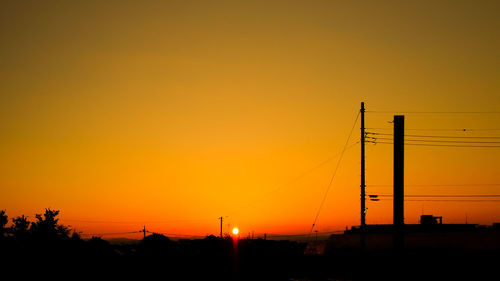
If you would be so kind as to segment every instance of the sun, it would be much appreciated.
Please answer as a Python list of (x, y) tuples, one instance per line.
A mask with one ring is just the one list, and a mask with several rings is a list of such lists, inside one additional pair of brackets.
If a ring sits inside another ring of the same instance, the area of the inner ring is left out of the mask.
[(235, 226), (232, 230), (232, 232), (234, 235), (238, 235), (239, 231), (240, 230), (236, 227)]

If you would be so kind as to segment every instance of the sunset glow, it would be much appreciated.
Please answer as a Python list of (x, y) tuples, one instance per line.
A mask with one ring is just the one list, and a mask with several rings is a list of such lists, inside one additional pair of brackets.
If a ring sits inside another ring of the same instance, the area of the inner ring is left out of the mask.
[[(360, 125), (358, 116), (361, 101), (366, 103), (366, 126), (374, 140), (366, 145), (366, 194), (392, 195), (393, 170), (391, 136), (393, 115), (405, 114), (407, 134), (468, 137), (500, 137), (500, 111), (500, 23), (497, 4), (475, 5), (472, 0), (458, 4), (453, 1), (388, 1), (75, 1), (35, 1), (30, 9), (18, 1), (7, 1), (0, 10), (0, 210), (6, 210), (10, 218), (23, 214), (32, 220), (47, 207), (60, 210), (60, 222), (87, 236), (142, 238), (140, 230), (196, 236), (238, 234), (235, 223), (254, 236), (309, 233), (312, 225), (320, 233), (340, 230), (360, 224)], [(405, 148), (405, 192), (409, 195), (479, 195), (500, 193), (500, 149), (479, 147), (422, 146), (418, 140)], [(405, 204), (405, 223), (418, 223), (421, 213), (443, 216), (443, 222), (487, 224), (500, 221), (499, 200), (411, 197)], [(366, 220), (371, 224), (392, 223), (392, 198), (380, 196), (378, 201), (367, 200)], [(352, 126), (354, 132), (345, 147)]]

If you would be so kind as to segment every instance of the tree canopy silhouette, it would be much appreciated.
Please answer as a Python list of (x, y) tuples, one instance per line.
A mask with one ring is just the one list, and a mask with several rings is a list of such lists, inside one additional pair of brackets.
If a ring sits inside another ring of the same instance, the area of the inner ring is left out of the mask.
[(13, 225), (10, 227), (11, 233), (15, 236), (13, 237), (22, 238), (26, 237), (29, 233), (30, 221), (29, 223), (28, 218), (23, 215), (17, 217), (12, 219)]
[(5, 227), (8, 222), (8, 217), (5, 212), (5, 210), (0, 210), (0, 238), (4, 237), (7, 231), (7, 229)]
[(59, 219), (57, 217), (60, 211), (58, 210), (54, 210), (47, 208), (43, 214), (36, 214), (36, 222), (31, 223), (30, 231), (32, 234), (41, 238), (68, 238), (69, 236), (70, 229), (66, 226), (58, 224)]

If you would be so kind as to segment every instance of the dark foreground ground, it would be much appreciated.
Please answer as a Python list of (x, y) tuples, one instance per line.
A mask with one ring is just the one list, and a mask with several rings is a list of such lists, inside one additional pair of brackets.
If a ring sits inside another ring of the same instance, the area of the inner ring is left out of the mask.
[(27, 279), (40, 280), (47, 277), (51, 280), (89, 279), (131, 280), (135, 279), (166, 280), (498, 280), (500, 262), (498, 249), (455, 249), (418, 247), (398, 252), (386, 248), (370, 249), (363, 253), (359, 249), (332, 245), (332, 239), (323, 243), (323, 254), (305, 254), (307, 244), (298, 242), (242, 239), (237, 241), (229, 238), (221, 239), (212, 236), (204, 239), (173, 241), (162, 235), (151, 235), (136, 244), (111, 244), (99, 238), (84, 240), (77, 237), (62, 239), (50, 238), (2, 239), (0, 245), (2, 259), (0, 268), (2, 276), (15, 276), (9, 280)]

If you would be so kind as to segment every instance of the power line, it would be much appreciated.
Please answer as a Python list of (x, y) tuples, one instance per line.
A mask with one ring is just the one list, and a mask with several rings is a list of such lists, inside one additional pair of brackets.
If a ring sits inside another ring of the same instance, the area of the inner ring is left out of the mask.
[(382, 113), (401, 114), (500, 114), (500, 111), (365, 111), (368, 113)]
[[(344, 151), (348, 150), (358, 144), (360, 142), (359, 140), (346, 147), (340, 152), (332, 156), (320, 163), (308, 170), (304, 172), (290, 181), (290, 182), (294, 182), (302, 178), (313, 171), (323, 166), (332, 160), (342, 155)], [(285, 186), (281, 186), (277, 188), (276, 189), (269, 192), (270, 193), (276, 192), (283, 188)]]
[(315, 226), (320, 213), (325, 202), (330, 189), (343, 157), (344, 153), (346, 150), (353, 131), (357, 123), (360, 113), (361, 112), (358, 112), (355, 119), (354, 123), (350, 131), (347, 139), (336, 166), (329, 183), (326, 191), (321, 202), (317, 212), (310, 231), (309, 235), (311, 234)]
[[(116, 221), (112, 220), (108, 221), (96, 220), (92, 220), (82, 219), (84, 220), (76, 219), (65, 219), (61, 218), (61, 221), (69, 222), (73, 222), (99, 224), (138, 224), (147, 223), (151, 224), (160, 223), (170, 223), (183, 222), (196, 221), (213, 220), (218, 218), (210, 218), (188, 219), (171, 220), (163, 221)], [(308, 174), (330, 162), (332, 160), (340, 156), (345, 150), (349, 150), (360, 142), (359, 140), (350, 144), (350, 145), (342, 151), (317, 164), (317, 165), (302, 173), (298, 176), (291, 180), (290, 180), (289, 184), (298, 180), (302, 178)], [(283, 185), (263, 195), (277, 192), (287, 185)], [(101, 233), (104, 235), (111, 235), (120, 234), (122, 233)], [(86, 235), (102, 235), (100, 234), (83, 234)], [(232, 212), (231, 215), (235, 215)]]
[[(273, 234), (268, 233), (266, 234), (267, 238), (272, 238), (289, 237), (307, 237), (311, 234), (310, 233), (298, 234)], [(319, 235), (332, 234), (342, 233), (345, 231), (340, 230), (338, 231), (319, 232), (318, 233)]]
[(150, 233), (157, 234), (173, 237), (206, 237), (203, 235), (197, 235), (181, 234), (166, 233), (156, 232), (152, 232)]
[(500, 202), (500, 200), (490, 199), (492, 200), (483, 199), (485, 200), (475, 200), (457, 199), (448, 200), (430, 199), (409, 199), (404, 201), (416, 201), (435, 202)]
[(140, 224), (144, 223), (151, 224), (162, 224), (183, 222), (198, 221), (202, 221), (213, 220), (216, 218), (208, 218), (186, 219), (170, 220), (162, 221), (112, 221), (90, 220), (68, 219), (61, 218), (60, 220), (62, 221), (69, 222), (90, 223), (101, 224)]
[[(472, 145), (448, 145), (442, 144), (444, 145), (436, 144), (421, 144), (409, 143), (405, 143), (405, 145), (416, 146), (428, 146), (447, 147), (463, 147), (468, 148), (466, 147), (473, 148), (500, 148), (500, 146), (490, 146)], [(368, 143), (381, 144), (394, 144), (391, 142), (383, 142), (367, 141)]]
[[(325, 165), (331, 161), (332, 160), (342, 155), (343, 151), (341, 151), (319, 163), (313, 167), (303, 172), (294, 178), (272, 190), (264, 193), (255, 200), (249, 203), (244, 205), (243, 207), (247, 207), (250, 206), (260, 199), (261, 201), (263, 197), (273, 193), (275, 193), (279, 191), (297, 181), (301, 179), (317, 169)], [(349, 150), (350, 149), (361, 142), (359, 140), (349, 145), (345, 150)], [(240, 208), (235, 211), (234, 211), (227, 216), (233, 216), (243, 209), (240, 205)]]
[[(419, 202), (500, 202), (500, 199), (405, 199), (405, 203), (406, 201)], [(373, 203), (383, 201), (391, 201), (394, 199), (390, 198), (384, 198), (380, 199), (376, 198), (378, 199), (368, 201)]]
[[(496, 194), (492, 194), (490, 195), (486, 194), (482, 194), (462, 195), (435, 195), (427, 194), (425, 195), (405, 195), (405, 197), (450, 197), (450, 198), (453, 197), (459, 198), (460, 197), (466, 198), (481, 197), (500, 197), (500, 195)], [(375, 195), (369, 195), (370, 198), (372, 198), (372, 196), (385, 197), (393, 197), (393, 195), (383, 194), (377, 194)]]
[[(144, 232), (142, 230), (139, 231), (121, 232), (94, 233), (80, 233), (80, 235), (87, 236), (100, 236), (115, 235), (136, 234)], [(149, 233), (163, 235), (171, 237), (181, 237), (202, 238), (208, 235), (199, 235), (183, 234), (173, 233), (157, 232), (146, 230), (146, 233)], [(298, 234), (280, 234), (266, 233), (267, 238), (293, 237), (305, 237), (309, 235), (308, 233)], [(344, 231), (339, 230), (337, 231), (331, 231), (319, 232), (317, 233), (322, 235), (329, 234), (341, 233)]]
[(100, 236), (113, 235), (117, 235), (132, 234), (139, 233), (143, 231), (133, 231), (131, 232), (122, 232), (104, 233), (81, 233), (81, 235), (90, 236)]
[(445, 136), (427, 135), (413, 135), (409, 134), (404, 136), (410, 137), (429, 138), (449, 138), (456, 139), (454, 138), (463, 139), (500, 139), (500, 137), (484, 136)]
[[(480, 143), (487, 144), (500, 144), (500, 141), (469, 141), (449, 140), (436, 140), (430, 139), (432, 140), (422, 139), (405, 139), (405, 141), (420, 142), (431, 142), (450, 143), (477, 143), (482, 144)], [(391, 138), (379, 137), (367, 137), (368, 139), (379, 140), (379, 139), (384, 140), (392, 140)]]
[[(500, 139), (500, 136), (496, 137), (488, 136), (453, 136), (427, 135), (419, 135), (405, 134), (405, 137), (410, 137), (429, 138), (442, 138), (461, 139)], [(384, 133), (366, 132), (367, 135), (378, 135), (389, 136), (393, 136), (393, 134)]]
[[(493, 183), (487, 184), (489, 183), (485, 184), (405, 184), (405, 187), (416, 187), (433, 186), (437, 187), (442, 186), (448, 186), (452, 187), (463, 186), (500, 186), (500, 184)], [(391, 187), (394, 185), (390, 184), (378, 184), (373, 185), (366, 185), (369, 187)]]
[[(444, 129), (434, 128), (427, 128), (429, 129), (421, 128), (405, 128), (406, 131), (452, 131), (461, 132), (480, 131), (500, 131), (500, 128), (481, 129), (471, 128), (470, 129), (466, 128), (453, 129), (447, 128), (449, 129), (443, 128)], [(392, 128), (379, 128), (373, 127), (371, 128), (367, 128), (365, 129), (372, 130), (378, 130), (391, 131), (394, 129)]]

